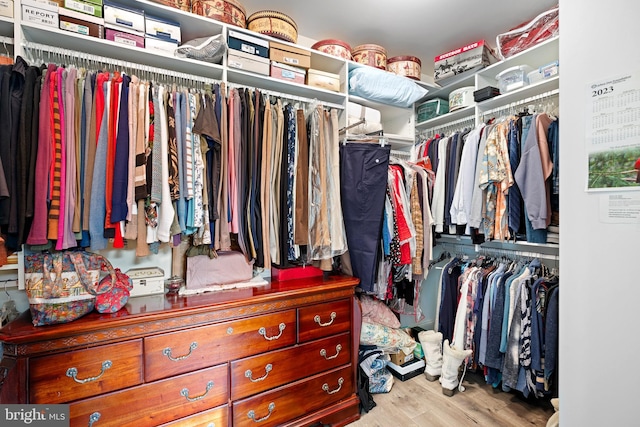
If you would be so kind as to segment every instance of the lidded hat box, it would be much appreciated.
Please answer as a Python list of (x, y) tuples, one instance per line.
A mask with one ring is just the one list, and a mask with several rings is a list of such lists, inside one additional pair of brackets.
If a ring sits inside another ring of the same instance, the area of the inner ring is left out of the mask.
[(191, 12), (198, 15), (214, 19), (228, 24), (237, 26), (242, 28), (246, 28), (246, 11), (243, 5), (237, 0), (191, 0), (192, 8)]
[(462, 87), (451, 92), (449, 96), (449, 111), (452, 112), (459, 109), (473, 105), (475, 101), (473, 94), (475, 87), (473, 86), (469, 86), (465, 87)]
[(297, 43), (298, 31), (297, 25), (292, 18), (280, 12), (268, 10), (264, 10), (253, 13), (247, 18), (247, 29), (266, 35), (293, 43)]
[(353, 61), (384, 70), (387, 68), (387, 53), (385, 48), (379, 45), (373, 44), (364, 44), (355, 47), (352, 52)]
[(334, 56), (347, 60), (352, 60), (352, 50), (349, 44), (343, 41), (335, 39), (325, 39), (317, 42), (310, 47), (313, 49)]
[(414, 56), (395, 56), (387, 59), (387, 71), (394, 73), (394, 74), (410, 78), (416, 80), (421, 80), (421, 63), (420, 59)]

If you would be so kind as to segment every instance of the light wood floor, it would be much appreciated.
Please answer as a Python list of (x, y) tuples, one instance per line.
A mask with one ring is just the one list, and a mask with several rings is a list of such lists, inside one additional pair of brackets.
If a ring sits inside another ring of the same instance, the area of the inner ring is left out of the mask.
[(368, 413), (363, 414), (359, 420), (347, 426), (352, 427), (456, 427), (474, 426), (507, 427), (535, 426), (544, 427), (554, 411), (548, 399), (528, 401), (514, 393), (509, 393), (494, 389), (485, 383), (483, 378), (478, 374), (467, 372), (463, 385), (467, 389), (463, 392), (456, 392), (451, 398), (442, 393), (440, 383), (427, 381), (423, 374), (403, 382), (395, 378), (393, 387), (389, 393), (372, 395), (377, 406)]

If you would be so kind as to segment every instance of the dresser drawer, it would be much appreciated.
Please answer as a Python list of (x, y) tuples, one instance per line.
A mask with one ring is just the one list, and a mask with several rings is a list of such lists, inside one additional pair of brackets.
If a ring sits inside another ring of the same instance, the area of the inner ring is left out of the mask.
[(347, 333), (331, 337), (292, 347), (231, 362), (231, 399), (236, 400), (327, 370), (349, 363), (351, 359), (350, 333)]
[[(228, 406), (225, 405), (220, 407), (209, 410), (165, 424), (162, 426), (171, 427), (227, 427), (228, 425), (229, 413)], [(97, 424), (96, 427), (100, 427)]]
[(42, 403), (51, 404), (68, 402), (136, 385), (142, 383), (142, 340), (134, 340), (126, 342), (101, 346), (47, 356), (32, 358), (29, 363), (29, 393), (30, 403)]
[(227, 403), (228, 391), (227, 364), (223, 364), (218, 366), (160, 381), (131, 388), (125, 390), (83, 400), (70, 405), (71, 426), (92, 426), (96, 427), (111, 426), (121, 427), (130, 426), (140, 427), (158, 425), (207, 410)]
[(287, 421), (303, 416), (353, 395), (353, 373), (350, 365), (320, 375), (243, 400), (233, 403), (233, 427), (254, 426), (258, 423), (260, 427), (280, 425)]
[(295, 343), (296, 335), (296, 316), (295, 309), (281, 312), (191, 329), (144, 338), (145, 378), (147, 382), (181, 373), (188, 372), (229, 360), (288, 346)]
[(324, 337), (349, 330), (351, 325), (351, 300), (346, 299), (344, 300), (336, 301), (299, 308), (298, 313), (299, 330), (298, 335), (298, 342), (302, 342)]

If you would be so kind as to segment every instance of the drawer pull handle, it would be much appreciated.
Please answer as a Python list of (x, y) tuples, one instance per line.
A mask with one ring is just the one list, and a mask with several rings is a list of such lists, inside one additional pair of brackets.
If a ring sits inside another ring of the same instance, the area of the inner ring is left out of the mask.
[(268, 407), (268, 409), (269, 413), (265, 416), (261, 418), (255, 418), (255, 412), (254, 410), (250, 410), (247, 414), (250, 419), (257, 423), (260, 422), (267, 420), (270, 416), (275, 408), (275, 403), (271, 402)]
[(266, 336), (266, 328), (261, 326), (257, 332), (267, 340), (271, 341), (272, 340), (276, 340), (280, 338), (286, 326), (285, 323), (280, 323), (279, 326), (279, 334), (275, 336), (270, 337)]
[(329, 390), (329, 385), (326, 383), (323, 384), (322, 388), (328, 395), (334, 394), (340, 391), (342, 386), (344, 382), (344, 380), (341, 376), (338, 380), (338, 385), (337, 389), (331, 390)]
[(261, 377), (254, 379), (252, 377), (252, 371), (250, 370), (246, 370), (245, 373), (245, 377), (249, 378), (251, 382), (258, 382), (263, 380), (266, 379), (269, 373), (272, 369), (272, 364), (267, 364), (265, 367), (265, 375)]
[(92, 427), (94, 423), (98, 421), (99, 420), (101, 416), (100, 412), (95, 412), (90, 415), (89, 420), (88, 427)]
[(330, 317), (330, 321), (329, 321), (325, 323), (321, 323), (321, 319), (320, 315), (316, 315), (314, 318), (314, 320), (319, 326), (323, 327), (330, 326), (333, 322), (337, 316), (336, 312), (331, 312)]
[(82, 384), (98, 380), (105, 372), (108, 369), (112, 367), (112, 362), (109, 360), (102, 362), (101, 371), (97, 376), (91, 377), (84, 379), (77, 379), (78, 370), (74, 367), (68, 368), (66, 375), (71, 378), (77, 383)]
[(197, 342), (192, 342), (190, 345), (188, 353), (184, 355), (175, 357), (172, 357), (171, 352), (172, 354), (172, 352), (171, 348), (167, 347), (168, 348), (163, 349), (162, 353), (166, 356), (172, 361), (178, 361), (183, 360), (189, 357), (196, 348), (197, 348), (198, 344)]
[(327, 353), (325, 349), (321, 349), (319, 354), (327, 360), (329, 360), (337, 358), (342, 348), (341, 344), (337, 344), (339, 345), (336, 345), (336, 354), (332, 356), (327, 356)]
[(200, 400), (204, 398), (208, 393), (214, 385), (214, 381), (209, 381), (206, 386), (206, 391), (202, 394), (198, 396), (194, 397), (189, 397), (189, 391), (187, 388), (183, 388), (180, 393), (183, 396), (190, 402), (192, 402)]

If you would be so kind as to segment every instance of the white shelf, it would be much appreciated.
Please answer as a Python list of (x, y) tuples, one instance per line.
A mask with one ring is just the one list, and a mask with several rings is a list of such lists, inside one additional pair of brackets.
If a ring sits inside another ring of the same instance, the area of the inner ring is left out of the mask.
[(462, 87), (474, 86), (475, 82), (475, 73), (471, 72), (467, 72), (454, 77), (449, 80), (447, 86), (438, 86), (429, 91), (428, 95), (427, 95), (424, 100), (436, 98), (440, 98), (448, 100), (450, 93)]
[(475, 107), (471, 105), (433, 118), (416, 124), (416, 129), (424, 130), (437, 128), (466, 118), (470, 118), (475, 119)]
[(28, 41), (58, 47), (74, 52), (82, 52), (114, 59), (125, 62), (130, 62), (187, 74), (199, 76), (216, 80), (221, 80), (223, 75), (223, 66), (185, 58), (178, 58), (162, 52), (124, 45), (107, 40), (78, 34), (67, 31), (34, 24), (22, 23), (22, 28)]
[(537, 82), (532, 85), (528, 85), (518, 89), (481, 102), (477, 103), (478, 111), (484, 112), (508, 105), (515, 102), (519, 104), (526, 103), (526, 99), (546, 94), (551, 95), (558, 92), (559, 86), (559, 76)]

